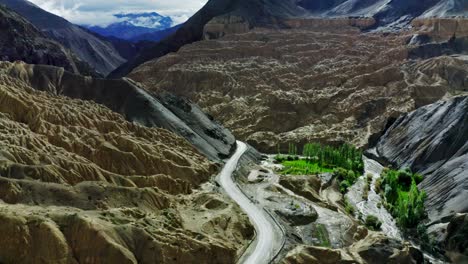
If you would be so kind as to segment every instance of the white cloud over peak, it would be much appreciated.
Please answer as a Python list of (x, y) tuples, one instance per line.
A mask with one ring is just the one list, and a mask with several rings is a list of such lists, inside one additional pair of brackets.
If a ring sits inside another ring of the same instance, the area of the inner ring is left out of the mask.
[(175, 24), (183, 23), (203, 6), (208, 0), (29, 0), (40, 7), (50, 12), (60, 16), (76, 24), (94, 25), (105, 26), (120, 20), (112, 15), (120, 13), (153, 12), (156, 12), (162, 15), (169, 16), (174, 20)]

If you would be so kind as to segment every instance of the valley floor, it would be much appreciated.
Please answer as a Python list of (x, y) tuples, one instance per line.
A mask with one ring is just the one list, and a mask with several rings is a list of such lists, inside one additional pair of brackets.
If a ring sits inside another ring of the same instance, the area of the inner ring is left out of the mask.
[[(252, 165), (249, 175), (237, 175), (234, 180), (238, 183), (228, 182), (231, 178), (221, 178), (221, 185), (227, 190), (231, 197), (233, 192), (242, 198), (237, 197), (233, 198), (251, 218), (257, 231), (255, 241), (245, 253), (241, 259), (240, 263), (249, 263), (261, 251), (262, 243), (266, 243), (270, 250), (266, 256), (270, 258), (259, 259), (254, 263), (290, 263), (339, 263), (350, 261), (357, 263), (375, 263), (379, 258), (387, 261), (398, 260), (409, 264), (413, 259), (416, 263), (426, 257), (410, 243), (404, 241), (391, 215), (383, 208), (378, 208), (379, 198), (375, 192), (370, 193), (368, 199), (364, 201), (362, 194), (363, 185), (365, 176), (361, 176), (358, 181), (350, 190), (345, 197), (341, 194), (331, 174), (327, 173), (317, 176), (312, 175), (308, 176), (279, 175), (278, 171), (282, 165), (274, 164), (274, 156), (264, 156), (264, 160), (258, 165)], [(382, 232), (376, 232), (366, 229), (354, 215), (347, 210), (345, 201), (349, 201), (352, 206), (356, 208), (356, 215), (366, 216), (370, 214), (376, 215), (383, 221)], [(365, 158), (365, 175), (372, 174), (374, 182), (380, 175), (382, 167), (378, 162)], [(239, 152), (246, 151), (242, 142), (240, 148), (230, 160), (221, 174), (221, 177), (226, 177), (225, 170), (233, 171), (232, 160), (239, 160)], [(257, 210), (256, 214), (264, 218), (272, 217), (274, 221), (268, 220), (259, 227), (260, 220), (252, 218), (252, 209)], [(280, 225), (280, 231), (284, 233), (284, 241), (279, 240), (276, 222)], [(265, 230), (269, 230), (271, 237), (264, 237)], [(280, 250), (276, 256), (272, 258), (273, 250)], [(315, 259), (318, 255), (327, 259)], [(252, 206), (246, 210), (244, 204)], [(431, 259), (432, 263), (440, 263), (437, 261)], [(375, 253), (378, 248), (380, 253)], [(238, 189), (233, 191), (228, 189)]]

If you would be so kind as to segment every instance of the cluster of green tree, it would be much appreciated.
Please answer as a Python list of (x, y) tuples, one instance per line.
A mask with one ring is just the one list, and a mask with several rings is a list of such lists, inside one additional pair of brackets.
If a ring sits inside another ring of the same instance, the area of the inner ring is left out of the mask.
[(427, 217), (424, 206), (424, 202), (426, 197), (426, 193), (418, 189), (417, 185), (423, 180), (423, 176), (419, 174), (414, 174), (408, 170), (394, 171), (396, 170), (385, 169), (382, 174), (382, 181), (379, 185), (380, 192), (384, 197), (386, 202), (385, 205), (387, 209), (395, 218), (399, 226), (403, 228), (413, 228), (417, 227), (419, 223)]
[(303, 150), (303, 154), (307, 159), (311, 161), (316, 162), (322, 167), (338, 168), (342, 168), (353, 171), (356, 173), (361, 174), (364, 168), (364, 164), (362, 158), (362, 151), (353, 146), (348, 144), (344, 144), (339, 147), (328, 146), (324, 146), (319, 144), (313, 143), (309, 143), (304, 146)]
[(338, 147), (329, 146), (313, 143), (308, 143), (303, 148), (303, 157), (301, 160), (297, 155), (297, 146), (293, 144), (289, 144), (289, 155), (284, 155), (278, 154), (275, 158), (276, 162), (281, 163), (286, 167), (282, 172), (284, 174), (301, 175), (314, 174), (328, 172), (334, 172), (334, 174), (340, 183), (340, 190), (344, 193), (354, 184), (359, 176), (363, 173), (364, 167), (364, 163), (362, 157), (362, 151), (353, 146), (348, 144), (344, 144)]
[(342, 168), (338, 168), (333, 171), (334, 175), (339, 182), (340, 190), (341, 193), (346, 193), (351, 186), (356, 182), (359, 177), (359, 174), (356, 174), (353, 170), (349, 170)]
[(291, 156), (297, 156), (298, 154), (297, 146), (295, 144), (291, 143), (290, 143), (288, 147), (288, 154)]

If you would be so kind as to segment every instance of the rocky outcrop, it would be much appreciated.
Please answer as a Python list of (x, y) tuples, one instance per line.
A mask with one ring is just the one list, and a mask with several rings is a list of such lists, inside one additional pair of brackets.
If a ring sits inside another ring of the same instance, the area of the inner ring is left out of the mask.
[(290, 251), (283, 261), (286, 264), (311, 264), (315, 263), (319, 264), (336, 263), (409, 263), (424, 263), (424, 258), (421, 252), (407, 243), (402, 243), (397, 240), (388, 238), (382, 234), (376, 233), (371, 233), (366, 237), (348, 247), (341, 249), (332, 249), (320, 247), (301, 245)]
[[(51, 91), (51, 86), (33, 89), (30, 84), (8, 74), (10, 63), (2, 63), (0, 75), (0, 192), (0, 230), (3, 234), (0, 238), (0, 263), (81, 263), (85, 262), (100, 263), (114, 262), (123, 263), (187, 263), (195, 259), (205, 263), (234, 263), (240, 249), (252, 235), (252, 228), (248, 223), (248, 219), (230, 200), (216, 192), (216, 187), (207, 182), (218, 168), (202, 155), (185, 139), (164, 129), (146, 127), (139, 124), (128, 122), (120, 115), (103, 106), (90, 101), (74, 100)], [(197, 189), (203, 183), (204, 189)]]
[(285, 24), (292, 28), (296, 28), (321, 30), (325, 31), (329, 29), (335, 31), (339, 28), (349, 28), (351, 31), (354, 27), (356, 29), (363, 30), (370, 29), (376, 25), (376, 20), (373, 18), (364, 18), (345, 17), (343, 18), (334, 18), (330, 19), (316, 18), (290, 19), (284, 21)]
[(203, 41), (184, 47), (178, 52), (140, 66), (128, 76), (142, 83), (152, 91), (166, 90), (177, 95), (185, 96), (197, 103), (207, 112), (219, 120), (239, 138), (264, 152), (276, 153), (279, 144), (283, 151), (287, 151), (288, 143), (302, 144), (309, 141), (329, 143), (351, 142), (359, 146), (366, 146), (368, 138), (384, 129), (388, 119), (397, 117), (416, 108), (436, 101), (457, 91), (466, 91), (467, 85), (464, 79), (468, 70), (468, 65), (461, 59), (446, 57), (434, 58), (427, 60), (408, 60), (407, 35), (386, 35), (375, 33), (361, 33), (354, 27), (341, 25), (327, 30), (302, 28), (283, 30), (257, 29), (244, 34), (232, 34), (216, 40)]
[(447, 251), (447, 255), (449, 255), (453, 263), (464, 263), (468, 261), (468, 241), (465, 239), (468, 235), (468, 214), (458, 214), (453, 217), (448, 225), (445, 239), (444, 246)]
[(424, 180), (419, 186), (427, 192), (426, 208), (432, 221), (437, 221), (456, 212), (461, 213), (468, 213), (468, 204), (465, 202), (468, 198), (466, 190), (468, 186), (468, 176), (466, 168), (468, 164), (468, 97), (459, 97), (451, 100), (438, 102), (419, 109), (399, 118), (395, 122), (380, 139), (376, 146), (375, 151), (378, 157), (389, 163), (393, 164), (399, 168), (409, 168), (424, 175)]
[(0, 60), (7, 61), (15, 61), (19, 60), (34, 64), (47, 64), (65, 68), (67, 70), (74, 73), (79, 73), (87, 75), (93, 75), (94, 73), (90, 66), (86, 63), (81, 61), (71, 52), (58, 43), (49, 39), (41, 32), (35, 28), (32, 24), (15, 12), (1, 5), (0, 6)]
[(119, 53), (113, 45), (108, 41), (95, 35), (87, 30), (71, 23), (62, 18), (43, 10), (30, 2), (26, 0), (0, 0), (0, 3), (15, 11), (32, 23), (36, 27), (42, 31), (47, 37), (60, 43), (65, 47), (73, 52), (76, 56), (90, 65), (95, 71), (104, 76), (122, 64), (126, 61)]
[(73, 74), (56, 67), (35, 65), (28, 65), (23, 63), (7, 64), (0, 66), (2, 72), (27, 83), (33, 88), (55, 94), (83, 100), (90, 100), (106, 106), (116, 112), (122, 114), (128, 121), (135, 122), (150, 127), (158, 127), (167, 129), (176, 133), (190, 141), (197, 149), (211, 159), (217, 161), (228, 156), (235, 150), (235, 139), (230, 132), (204, 113), (198, 106), (184, 99), (179, 98), (167, 93), (155, 94), (146, 91), (137, 84), (127, 79), (112, 80), (91, 78)]
[(279, 183), (286, 188), (301, 196), (306, 198), (312, 202), (319, 203), (323, 202), (320, 196), (320, 191), (322, 187), (321, 181), (318, 177), (314, 176), (295, 176), (293, 177), (287, 176), (285, 177), (281, 177)]
[(422, 18), (413, 20), (411, 24), (414, 28), (413, 30), (417, 31), (421, 34), (427, 35), (432, 39), (436, 41), (446, 41), (454, 37), (456, 38), (467, 37), (468, 35), (468, 18), (428, 18), (424, 19)]

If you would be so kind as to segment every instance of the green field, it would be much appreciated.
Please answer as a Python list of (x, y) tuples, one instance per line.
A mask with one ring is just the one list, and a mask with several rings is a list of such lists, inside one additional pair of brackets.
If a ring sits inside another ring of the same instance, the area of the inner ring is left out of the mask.
[(297, 145), (289, 144), (289, 155), (279, 154), (275, 156), (275, 162), (281, 164), (285, 167), (280, 173), (284, 175), (311, 175), (325, 173), (333, 173), (338, 180), (340, 185), (340, 191), (344, 193), (355, 183), (357, 179), (364, 171), (364, 163), (362, 157), (362, 151), (353, 146), (348, 144), (344, 144), (340, 146), (330, 146), (313, 143), (307, 143), (302, 148), (302, 158), (299, 158)]
[(284, 167), (284, 168), (281, 172), (281, 174), (286, 175), (308, 175), (324, 173), (329, 173), (333, 172), (333, 168), (329, 168), (321, 167), (318, 163), (314, 162), (311, 162), (307, 160), (304, 160), (300, 159), (302, 160), (284, 161), (281, 163)]

